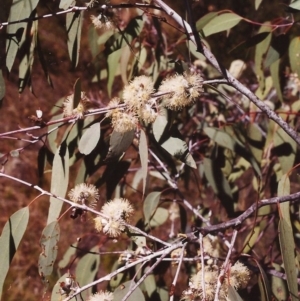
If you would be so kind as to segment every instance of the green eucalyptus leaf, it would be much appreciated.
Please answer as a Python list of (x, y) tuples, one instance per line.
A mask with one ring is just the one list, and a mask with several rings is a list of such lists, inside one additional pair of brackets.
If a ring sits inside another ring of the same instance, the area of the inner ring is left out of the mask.
[(216, 16), (207, 23), (202, 29), (205, 37), (209, 36), (209, 35), (228, 30), (232, 28), (238, 24), (242, 19), (242, 17), (234, 13), (229, 12), (231, 13), (224, 13)]
[(60, 0), (59, 8), (65, 10), (69, 9), (68, 8), (76, 5), (76, 0)]
[(278, 157), (282, 170), (284, 174), (288, 172), (293, 167), (296, 155), (297, 147), (297, 143), (281, 128), (280, 128), (275, 132), (274, 137), (274, 146), (273, 151)]
[(295, 245), (293, 235), (293, 230), (289, 223), (284, 219), (280, 219), (279, 224), (279, 238), (282, 256), (283, 258), (284, 267), (291, 299), (293, 301), (299, 300), (298, 297), (297, 270), (295, 260), (295, 253), (294, 255)]
[(300, 76), (300, 67), (299, 58), (300, 40), (300, 36), (298, 36), (293, 38), (289, 45), (289, 54), (290, 66), (293, 72), (297, 73), (299, 78)]
[(76, 248), (78, 244), (78, 242), (76, 242), (70, 246), (64, 254), (62, 259), (58, 262), (58, 268), (61, 269), (66, 268), (67, 266), (70, 262), (71, 258), (75, 255), (77, 250)]
[(163, 107), (161, 107), (158, 115), (153, 124), (153, 133), (156, 141), (159, 143), (162, 137), (166, 127), (168, 123), (167, 114), (167, 110)]
[[(127, 281), (117, 288), (114, 292), (114, 301), (121, 301), (132, 287), (133, 285), (134, 287), (135, 283), (134, 281)], [(126, 300), (129, 301), (145, 301), (145, 299), (144, 295), (139, 287), (138, 286)]]
[(3, 290), (3, 285), (12, 260), (23, 236), (27, 227), (29, 218), (29, 209), (30, 208), (26, 207), (19, 210), (12, 215), (9, 219), (4, 226), (0, 239), (0, 272), (1, 270), (0, 277), (0, 300)]
[(111, 97), (113, 83), (116, 76), (117, 71), (119, 68), (120, 67), (119, 62), (123, 51), (122, 49), (118, 49), (109, 55), (107, 59), (107, 68), (108, 75), (107, 88), (109, 97)]
[(101, 132), (100, 124), (99, 123), (95, 123), (85, 131), (80, 140), (78, 146), (79, 151), (83, 154), (87, 155), (89, 154), (94, 150), (97, 145), (100, 138)]
[[(295, 263), (295, 244), (292, 226), (290, 216), (290, 205), (287, 201), (286, 203), (280, 203), (280, 210), (279, 233), (279, 237), (280, 247), (284, 265), (285, 273), (287, 278), (287, 282), (290, 294), (291, 300), (294, 301), (298, 300), (297, 269)], [(278, 184), (278, 197), (285, 196), (290, 194), (290, 181), (288, 175), (284, 174), (280, 180)]]
[(300, 10), (300, 1), (298, 0), (294, 1), (288, 6), (294, 9)]
[(150, 222), (149, 224), (151, 228), (154, 228), (160, 226), (166, 222), (169, 216), (169, 214), (168, 210), (164, 208), (158, 207), (155, 212), (153, 216), (151, 217)]
[[(122, 281), (124, 277), (124, 273), (118, 273), (118, 274), (112, 277), (109, 282), (109, 286), (110, 286), (112, 290), (116, 289), (120, 284)], [(112, 272), (116, 271), (119, 267), (119, 262), (117, 261), (113, 264), (112, 271)]]
[(246, 128), (247, 132), (247, 138), (249, 148), (254, 157), (256, 161), (260, 163), (262, 159), (263, 151), (265, 140), (262, 133), (257, 124), (253, 123), (249, 123)]
[[(36, 46), (37, 42), (38, 22), (39, 21), (34, 21), (32, 22), (31, 31), (31, 35), (28, 39), (29, 42), (31, 40), (30, 44), (29, 49), (26, 49), (26, 53), (25, 51), (23, 58), (21, 60), (19, 67), (19, 93), (22, 93), (26, 86), (27, 85), (31, 86), (31, 73), (34, 60), (34, 53)], [(35, 17), (37, 16), (35, 13)]]
[[(53, 162), (52, 170), (51, 185), (50, 192), (56, 196), (65, 197), (68, 185), (69, 179), (69, 158), (68, 147), (63, 143), (56, 151)], [(47, 224), (53, 223), (51, 222), (56, 221), (60, 214), (62, 208), (63, 202), (59, 200), (54, 197), (50, 197), (50, 203)]]
[(5, 81), (4, 80), (2, 70), (0, 70), (0, 101), (4, 98), (6, 91)]
[(68, 278), (70, 276), (69, 273), (64, 273), (59, 279), (54, 286), (51, 295), (51, 301), (61, 301), (63, 298), (62, 294), (61, 285), (63, 283), (65, 283), (67, 277)]
[[(149, 296), (147, 297), (151, 297), (154, 292), (155, 292), (157, 288), (156, 284), (155, 277), (151, 272), (145, 279), (143, 283), (144, 283), (147, 295)], [(148, 273), (149, 268), (145, 268), (145, 269), (144, 273)]]
[[(6, 33), (7, 38), (6, 45), (6, 65), (9, 71), (11, 71), (12, 66), (14, 62), (18, 50), (25, 41), (25, 34), (27, 29), (28, 23), (20, 22), (21, 23), (10, 24), (7, 26)], [(24, 1), (17, 0), (13, 0), (12, 3), (9, 15), (8, 22), (12, 22), (27, 18), (34, 14), (33, 12), (38, 4), (39, 0), (22, 0)]]
[(242, 253), (246, 253), (250, 252), (257, 241), (257, 237), (258, 238), (261, 231), (260, 226), (256, 226), (253, 230), (254, 231), (250, 231), (250, 232), (247, 236), (244, 241), (244, 245), (247, 241), (247, 243), (242, 251)]
[(165, 288), (158, 287), (157, 290), (160, 300), (161, 301), (168, 301), (169, 299), (169, 291)]
[(143, 210), (145, 221), (145, 225), (149, 224), (149, 222), (151, 218), (155, 212), (159, 203), (161, 192), (152, 192), (148, 194), (144, 201)]
[(78, 184), (86, 182), (87, 176), (88, 175), (87, 171), (87, 167), (84, 160), (82, 160), (82, 162), (80, 164), (79, 171), (78, 169), (77, 175), (75, 181), (75, 185)]
[[(96, 246), (90, 250), (92, 252), (83, 256), (79, 261), (77, 265), (75, 273), (76, 277), (76, 281), (78, 282), (81, 287), (93, 281), (98, 271), (100, 263), (100, 255), (91, 254), (91, 253), (100, 251), (99, 250), (99, 248), (100, 247)], [(81, 293), (84, 300), (91, 294), (92, 290), (92, 288), (90, 288)]]
[(113, 132), (110, 139), (110, 145), (106, 160), (116, 158), (114, 159), (118, 158), (123, 155), (126, 150), (128, 149), (132, 142), (134, 137), (134, 130), (123, 133), (117, 132), (118, 131), (113, 131)]
[(234, 151), (235, 147), (235, 143), (236, 143), (232, 137), (227, 133), (222, 130), (217, 129), (215, 128), (208, 127), (204, 128), (204, 131), (208, 137), (214, 141), (221, 146), (225, 148), (227, 148), (233, 151)]
[(256, 73), (259, 83), (259, 87), (262, 92), (264, 92), (265, 88), (265, 77), (264, 73), (263, 62), (269, 47), (271, 40), (271, 30), (270, 22), (265, 22), (261, 27), (259, 30), (258, 34), (265, 33), (269, 33), (269, 35), (259, 43), (256, 45), (255, 52), (255, 67)]
[(280, 64), (280, 60), (275, 61), (270, 67), (270, 71), (274, 87), (276, 90), (278, 98), (282, 103), (283, 101), (283, 95), (280, 83), (280, 75), (279, 77), (280, 72), (279, 70)]
[(258, 279), (258, 283), (261, 295), (261, 300), (267, 301), (271, 301), (272, 300), (272, 296), (270, 284), (267, 276), (265, 272), (261, 266), (258, 262), (259, 261), (255, 261), (259, 269), (260, 274), (259, 275)]
[(255, 9), (257, 10), (259, 7), (262, 1), (263, 0), (255, 0)]
[[(276, 276), (273, 276), (272, 274), (271, 279), (272, 292), (278, 301), (284, 301), (288, 299), (287, 289), (285, 280), (282, 279)], [(276, 263), (273, 262), (272, 265), (274, 267), (276, 271), (281, 272), (282, 272), (282, 269), (280, 265)]]
[(133, 242), (138, 246), (136, 247), (145, 247), (147, 246), (146, 242), (146, 238), (143, 236), (138, 235), (130, 234), (130, 237)]
[(77, 108), (78, 105), (81, 99), (81, 90), (82, 92), (81, 85), (81, 80), (82, 79), (78, 78), (75, 83), (74, 86), (73, 103), (73, 108)]
[(143, 196), (145, 193), (146, 185), (147, 181), (148, 171), (148, 148), (146, 135), (144, 131), (142, 129), (140, 132), (139, 151), (140, 158), (141, 164), (142, 173), (143, 181)]
[(243, 301), (243, 300), (234, 288), (229, 284), (228, 285), (228, 300), (233, 301)]
[(187, 144), (182, 140), (180, 138), (170, 137), (170, 138), (165, 141), (165, 142), (160, 145), (173, 156), (192, 168), (196, 168), (196, 164), (191, 154), (189, 153)]
[(39, 273), (42, 278), (50, 276), (53, 270), (53, 266), (56, 259), (57, 255), (58, 246), (57, 246), (60, 236), (60, 230), (58, 222), (54, 221), (46, 226), (43, 231), (41, 236), (40, 243), (42, 249), (42, 253), (40, 254), (38, 263)]
[(72, 67), (74, 68), (77, 66), (79, 58), (80, 47), (81, 35), (83, 20), (83, 11), (75, 11), (77, 12), (68, 13), (66, 17), (66, 27), (68, 35), (68, 43), (67, 41), (69, 55), (72, 62)]
[(196, 27), (197, 31), (198, 31), (202, 30), (205, 25), (206, 25), (213, 19), (217, 16), (218, 16), (218, 12), (211, 12), (207, 14), (200, 18), (196, 23)]
[(203, 160), (205, 177), (206, 177), (214, 192), (218, 197), (229, 215), (233, 214), (233, 197), (230, 186), (221, 169), (216, 163), (215, 165), (215, 161), (209, 158), (204, 158)]

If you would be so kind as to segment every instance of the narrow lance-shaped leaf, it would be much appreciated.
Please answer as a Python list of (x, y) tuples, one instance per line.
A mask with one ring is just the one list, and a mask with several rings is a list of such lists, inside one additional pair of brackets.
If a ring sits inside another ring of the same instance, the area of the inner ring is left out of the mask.
[(6, 223), (3, 229), (0, 239), (0, 271), (0, 300), (2, 294), (3, 286), (10, 264), (22, 238), (26, 230), (29, 218), (29, 211), (28, 206), (19, 210), (12, 215)]
[(261, 294), (261, 300), (266, 301), (271, 301), (271, 295), (272, 297), (271, 290), (271, 289), (268, 278), (265, 272), (257, 260), (254, 259), (259, 269), (260, 274), (258, 279), (258, 283)]
[(109, 55), (107, 59), (107, 64), (108, 78), (107, 85), (108, 95), (111, 96), (113, 83), (118, 69), (119, 67), (119, 61), (121, 57), (122, 53), (122, 49), (118, 49)]
[(236, 14), (232, 13), (225, 13), (218, 15), (215, 17), (204, 26), (203, 29), (204, 36), (208, 36), (219, 32), (225, 31), (232, 28), (238, 24), (242, 19), (242, 17)]
[(132, 142), (134, 137), (134, 130), (130, 131), (128, 131), (124, 133), (116, 132), (118, 131), (113, 131), (113, 132), (110, 139), (110, 145), (106, 160), (110, 159), (114, 159), (118, 158), (128, 149)]
[(66, 19), (66, 26), (68, 34), (68, 49), (69, 55), (71, 59), (73, 68), (77, 66), (79, 58), (79, 54), (81, 37), (82, 23), (83, 25), (82, 19), (83, 21), (83, 11), (79, 12), (80, 11), (75, 11), (77, 12), (67, 14)]
[[(288, 202), (280, 204), (280, 209), (279, 234), (279, 238), (281, 253), (283, 260), (285, 272), (287, 278), (287, 282), (291, 299), (293, 301), (299, 300), (298, 297), (298, 293), (297, 274), (295, 262), (295, 245), (293, 231), (290, 218), (290, 206)], [(284, 174), (278, 184), (278, 197), (285, 196), (290, 194), (290, 183), (288, 175)]]
[[(30, 82), (32, 67), (34, 60), (34, 52), (37, 42), (38, 22), (39, 21), (33, 21), (32, 24), (31, 31), (31, 35), (33, 36), (30, 36), (31, 40), (30, 46), (29, 48), (24, 55), (20, 63), (19, 68), (19, 93), (22, 93), (25, 88), (27, 84), (31, 86)], [(36, 13), (35, 16), (37, 16)]]
[(275, 132), (274, 137), (274, 148), (273, 150), (275, 154), (275, 149), (282, 169), (282, 171), (284, 174), (286, 173), (293, 167), (295, 159), (297, 148), (297, 143), (281, 128), (280, 128)]
[(57, 244), (59, 240), (60, 235), (60, 231), (59, 224), (55, 221), (45, 227), (42, 233), (41, 240), (40, 238), (40, 243), (42, 250), (42, 251), (39, 257), (38, 267), (39, 269), (39, 273), (43, 280), (46, 277), (50, 276), (53, 270), (53, 266), (57, 256)]
[(145, 190), (147, 181), (148, 169), (148, 152), (147, 139), (144, 131), (142, 130), (141, 129), (140, 136), (139, 147), (139, 151), (141, 163), (142, 172), (143, 180), (143, 195), (145, 194)]
[(74, 6), (76, 4), (76, 0), (61, 0), (59, 6), (59, 8), (65, 10), (72, 6)]
[(276, 90), (278, 98), (282, 103), (283, 101), (283, 96), (281, 87), (280, 82), (280, 74), (279, 70), (280, 64), (280, 60), (275, 61), (270, 67), (270, 71), (273, 82), (274, 87)]
[(91, 153), (97, 145), (100, 138), (101, 130), (100, 125), (99, 123), (95, 123), (85, 131), (81, 138), (79, 142), (78, 148), (81, 153), (87, 155)]
[(257, 10), (259, 7), (262, 1), (263, 0), (255, 0), (255, 9)]
[[(68, 147), (63, 143), (56, 151), (53, 162), (50, 192), (56, 196), (64, 197), (66, 193), (68, 185), (69, 179), (69, 158)], [(48, 216), (47, 225), (54, 221), (56, 221), (60, 214), (62, 208), (63, 202), (59, 200), (54, 197), (50, 197), (50, 204)]]
[(3, 76), (2, 70), (0, 70), (0, 102), (4, 97), (6, 92), (5, 83)]
[[(168, 123), (167, 114), (167, 109), (160, 108), (160, 113), (153, 124), (153, 133), (156, 141), (161, 144), (162, 147), (169, 153), (177, 159), (182, 161), (187, 165), (193, 168), (196, 168), (196, 164), (192, 156), (189, 151), (186, 143), (182, 139), (171, 137), (169, 133), (165, 133), (168, 129), (167, 127)], [(166, 136), (166, 138), (162, 143), (161, 138)]]
[(61, 285), (63, 283), (65, 283), (67, 277), (69, 277), (69, 273), (66, 273), (62, 275), (56, 283), (53, 288), (51, 296), (51, 301), (61, 301), (63, 299)]
[(196, 164), (192, 156), (189, 151), (186, 142), (178, 138), (172, 137), (169, 138), (169, 139), (164, 142), (161, 146), (173, 156), (192, 168), (196, 168)]
[(255, 65), (256, 73), (259, 83), (260, 90), (263, 92), (265, 89), (265, 79), (263, 66), (263, 62), (269, 46), (271, 41), (271, 29), (270, 22), (266, 22), (266, 23), (262, 25), (258, 33), (260, 34), (261, 33), (268, 32), (269, 34), (265, 39), (258, 44), (256, 45), (255, 54)]
[(150, 193), (149, 193), (144, 201), (143, 209), (145, 221), (146, 226), (149, 222), (151, 217), (154, 213), (157, 208), (160, 198), (161, 192), (152, 192)]
[(59, 269), (63, 269), (63, 268), (67, 267), (67, 266), (70, 262), (71, 258), (76, 254), (78, 242), (75, 242), (70, 246), (64, 254), (62, 259), (58, 262), (58, 265)]
[[(296, 36), (298, 37), (293, 38), (289, 46), (289, 54), (290, 66), (293, 72), (294, 72), (298, 74), (298, 77), (300, 77), (300, 58), (299, 60), (300, 54), (300, 36)], [(298, 2), (300, 2), (299, 0)]]
[(158, 227), (166, 222), (169, 216), (169, 211), (167, 209), (160, 207), (158, 207), (155, 212), (153, 216), (151, 217), (149, 225), (152, 228)]
[[(7, 26), (6, 37), (7, 35), (6, 48), (6, 65), (9, 71), (11, 70), (13, 64), (18, 50), (21, 45), (24, 41), (24, 36), (26, 29), (28, 23), (18, 23), (14, 24), (10, 24)], [(13, 0), (9, 15), (8, 22), (17, 21), (29, 17), (38, 4), (39, 0), (25, 0), (22, 1), (18, 0)]]
[(300, 1), (299, 0), (297, 1), (292, 1), (294, 2), (290, 4), (289, 7), (293, 8), (294, 9), (300, 10)]
[(243, 300), (233, 287), (229, 284), (228, 287), (228, 300), (233, 301), (243, 301)]
[[(133, 285), (134, 287), (135, 283), (134, 281), (127, 281), (117, 288), (114, 292), (114, 301), (121, 301), (132, 287)], [(139, 287), (138, 286), (126, 300), (129, 301), (144, 301), (145, 299), (144, 295)]]
[(75, 83), (74, 86), (73, 104), (73, 108), (77, 108), (78, 105), (81, 99), (81, 80), (82, 79), (78, 78)]
[[(93, 281), (98, 271), (99, 266), (100, 262), (100, 255), (95, 254), (91, 254), (94, 252), (98, 252), (100, 247), (96, 246), (89, 251), (92, 253), (85, 254), (79, 261), (77, 265), (75, 274), (76, 276), (76, 281), (80, 284), (78, 285), (83, 286)], [(91, 288), (82, 292), (82, 297), (83, 297), (85, 301), (87, 297), (91, 292)]]

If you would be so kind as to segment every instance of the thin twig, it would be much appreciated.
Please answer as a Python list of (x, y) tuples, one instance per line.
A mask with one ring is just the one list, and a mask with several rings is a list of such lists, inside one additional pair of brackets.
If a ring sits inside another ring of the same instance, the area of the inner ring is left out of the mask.
[[(81, 205), (77, 203), (75, 203), (62, 197), (54, 195), (54, 194), (47, 191), (38, 186), (22, 180), (18, 178), (8, 175), (2, 172), (0, 172), (0, 177), (2, 176), (20, 183), (35, 189), (42, 193), (41, 194), (49, 196), (49, 197), (53, 197), (61, 201), (69, 204), (70, 206), (78, 208), (83, 210), (84, 211), (88, 211), (107, 219), (108, 217), (98, 211), (97, 211), (90, 207), (85, 205)], [(162, 240), (159, 239), (154, 236), (150, 235), (136, 227), (124, 222), (121, 224), (123, 224), (131, 230), (134, 234), (136, 233), (149, 238), (150, 239), (162, 244), (163, 245), (169, 247), (171, 246), (171, 244)]]
[(158, 251), (154, 253), (139, 259), (120, 268), (107, 275), (92, 282), (80, 288), (72, 295), (71, 295), (63, 300), (64, 301), (68, 301), (72, 299), (75, 296), (79, 294), (83, 291), (100, 283), (104, 281), (109, 281), (115, 276), (120, 273), (121, 273), (126, 270), (137, 265), (137, 264), (145, 262), (157, 257), (162, 256), (162, 258), (166, 256), (175, 249), (180, 248), (182, 247), (183, 243), (181, 242), (177, 242), (177, 243), (160, 251)]
[[(177, 281), (179, 276), (180, 269), (182, 264), (185, 252), (185, 248), (187, 244), (188, 243), (184, 243), (184, 244), (181, 251), (180, 257), (178, 263), (178, 265), (175, 276), (174, 277), (173, 281), (171, 285), (172, 289), (170, 290), (173, 291), (173, 288), (177, 287), (176, 286)], [(174, 300), (174, 294), (171, 295), (169, 300), (172, 301)]]
[(230, 220), (219, 224), (205, 227), (202, 228), (200, 227), (195, 228), (204, 235), (208, 234), (209, 233), (217, 233), (220, 231), (222, 232), (231, 227), (235, 228), (240, 226), (244, 220), (245, 220), (257, 210), (260, 208), (265, 206), (274, 204), (287, 202), (292, 201), (300, 201), (300, 192), (299, 192), (285, 196), (275, 197), (269, 199), (265, 199), (260, 201), (256, 204), (256, 203), (249, 207), (246, 211), (236, 218)]
[(203, 296), (203, 300), (206, 300), (206, 296), (205, 281), (205, 272), (204, 255), (203, 240), (203, 236), (200, 232), (199, 237), (200, 250), (201, 262), (201, 281)]
[(228, 266), (231, 254), (233, 250), (234, 245), (238, 232), (237, 230), (234, 230), (233, 233), (229, 250), (228, 251), (226, 258), (223, 264), (222, 268), (218, 277), (217, 285), (215, 295), (214, 301), (218, 301), (219, 299), (219, 294), (224, 278), (224, 276), (228, 269)]

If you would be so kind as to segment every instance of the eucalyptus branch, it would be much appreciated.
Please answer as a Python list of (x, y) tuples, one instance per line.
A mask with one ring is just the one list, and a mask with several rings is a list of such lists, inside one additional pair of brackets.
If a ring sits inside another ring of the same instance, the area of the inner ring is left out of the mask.
[(161, 257), (157, 259), (157, 260), (144, 274), (134, 285), (134, 286), (130, 288), (130, 289), (127, 293), (121, 300), (122, 301), (126, 301), (134, 291), (145, 279), (154, 269), (162, 260), (162, 259), (168, 255), (168, 253), (163, 253)]
[[(4, 22), (0, 23), (0, 29), (6, 26), (19, 23), (25, 23), (55, 16), (57, 16), (80, 11), (85, 11), (90, 9), (90, 7), (86, 6), (80, 7), (82, 6), (73, 6), (65, 10), (48, 14), (47, 14), (40, 16), (24, 18), (24, 19), (7, 22)], [(163, 9), (161, 7), (149, 4), (137, 3), (135, 4), (126, 3), (122, 4), (107, 4), (97, 7), (104, 11), (109, 9), (128, 8), (154, 9), (161, 10)]]
[(197, 232), (201, 232), (204, 236), (205, 235), (209, 233), (216, 233), (220, 231), (224, 231), (229, 228), (236, 228), (240, 226), (243, 222), (245, 220), (251, 215), (256, 212), (259, 208), (269, 205), (287, 202), (291, 201), (295, 201), (299, 202), (300, 200), (300, 192), (284, 196), (276, 197), (271, 198), (262, 200), (256, 203), (249, 207), (246, 211), (236, 218), (230, 220), (219, 224), (205, 227), (201, 228), (201, 227), (196, 228)]
[[(54, 195), (54, 194), (47, 191), (38, 186), (22, 180), (18, 178), (8, 175), (2, 172), (0, 172), (0, 176), (10, 179), (27, 186), (35, 189), (39, 191), (42, 195), (46, 195), (50, 197), (53, 197), (57, 199), (70, 205), (71, 207), (81, 209), (84, 211), (88, 211), (104, 218), (108, 217), (104, 215), (90, 207), (86, 205), (81, 205), (77, 203), (75, 203), (62, 197)], [(171, 246), (171, 244), (161, 240), (158, 238), (149, 234), (148, 234), (136, 227), (124, 222), (123, 224), (135, 233), (142, 235), (163, 245), (169, 247)]]
[[(180, 269), (184, 258), (185, 250), (185, 248), (187, 244), (188, 243), (184, 243), (184, 244), (181, 251), (180, 257), (178, 262), (178, 266), (176, 270), (176, 273), (172, 282), (171, 286), (171, 290), (172, 292), (175, 287), (179, 276)], [(171, 294), (170, 299), (168, 300), (173, 301), (174, 299), (174, 294)]]
[(160, 0), (153, 0), (153, 2), (160, 6), (165, 12), (168, 15), (178, 23), (182, 27), (185, 29), (187, 37), (197, 46), (198, 51), (202, 48), (202, 53), (206, 58), (223, 76), (227, 81), (230, 84), (239, 92), (244, 95), (268, 116), (268, 118), (272, 120), (276, 123), (292, 138), (296, 141), (300, 147), (300, 137), (296, 131), (291, 127), (279, 116), (252, 92), (240, 82), (235, 78), (218, 62), (216, 58), (206, 46), (203, 42), (202, 45), (198, 45), (192, 30), (191, 26), (177, 13), (167, 5), (164, 1)]
[(73, 294), (63, 300), (64, 301), (68, 301), (72, 299), (75, 296), (79, 294), (85, 290), (98, 284), (104, 281), (110, 281), (113, 277), (122, 272), (141, 263), (145, 262), (160, 256), (164, 257), (174, 250), (183, 246), (183, 243), (180, 241), (160, 251), (158, 251), (154, 253), (139, 259), (120, 268), (107, 275), (96, 280), (80, 288)]
[(200, 232), (199, 237), (200, 252), (201, 260), (201, 273), (202, 283), (201, 281), (203, 295), (203, 299), (206, 300), (206, 296), (205, 281), (205, 272), (204, 253), (203, 240), (203, 236)]
[(237, 235), (238, 231), (235, 229), (232, 236), (230, 247), (227, 254), (226, 258), (223, 264), (222, 268), (218, 277), (217, 284), (214, 301), (218, 301), (219, 299), (219, 294), (222, 284), (224, 280), (224, 276), (225, 274), (228, 270), (229, 266), (229, 262), (231, 254), (233, 250), (234, 245)]

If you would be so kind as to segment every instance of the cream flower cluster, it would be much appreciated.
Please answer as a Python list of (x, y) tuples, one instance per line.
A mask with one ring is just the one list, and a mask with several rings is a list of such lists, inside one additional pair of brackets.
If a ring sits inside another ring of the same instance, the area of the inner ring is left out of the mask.
[(97, 189), (94, 185), (82, 183), (81, 184), (77, 184), (73, 189), (72, 188), (68, 194), (68, 195), (71, 201), (78, 204), (82, 205), (86, 205), (92, 208), (96, 206), (98, 199), (99, 201), (99, 193)]
[(123, 95), (123, 99), (115, 98), (111, 100), (108, 106), (109, 111), (106, 116), (111, 117), (114, 130), (120, 132), (126, 132), (136, 129), (141, 120), (147, 124), (153, 123), (158, 115), (157, 110), (157, 100), (162, 100), (162, 105), (173, 110), (177, 110), (192, 104), (200, 96), (203, 91), (203, 79), (199, 74), (193, 73), (185, 73), (182, 75), (176, 75), (165, 79), (162, 83), (158, 90), (158, 94), (154, 94), (154, 84), (151, 78), (144, 75), (137, 77), (124, 88)]
[(120, 235), (125, 229), (124, 223), (128, 223), (133, 212), (133, 208), (127, 199), (116, 198), (110, 201), (109, 201), (102, 207), (101, 212), (102, 216), (103, 215), (107, 217), (103, 217), (99, 216), (94, 219), (95, 225), (95, 229), (100, 232), (101, 231), (106, 234), (112, 237), (116, 237)]
[(89, 297), (87, 301), (113, 301), (114, 298), (113, 293), (106, 291), (102, 291), (98, 292)]
[[(205, 292), (206, 300), (210, 301), (214, 300), (217, 283), (219, 272), (219, 267), (215, 265), (210, 266), (204, 266), (204, 278), (203, 276), (203, 272), (201, 267), (198, 272), (190, 278), (189, 284), (189, 288), (183, 292), (181, 300), (194, 300), (199, 297), (202, 299), (204, 296), (203, 287), (205, 288)], [(229, 284), (236, 289), (246, 286), (250, 278), (250, 273), (247, 267), (238, 261), (234, 264), (226, 274), (224, 279), (219, 293), (218, 300), (223, 301), (228, 301), (228, 284)], [(204, 286), (202, 281), (204, 280)]]
[[(153, 82), (150, 77), (142, 75), (142, 76), (137, 77), (124, 88), (122, 102), (125, 106), (122, 108), (116, 108), (109, 112), (106, 116), (112, 118), (112, 125), (115, 131), (122, 132), (126, 132), (132, 130), (136, 128), (140, 120), (146, 123), (152, 123), (156, 120), (157, 112), (153, 108), (155, 101), (150, 97), (154, 91), (154, 86)], [(118, 106), (121, 102), (121, 99), (117, 98), (113, 98), (110, 102), (108, 106), (110, 108)]]
[(116, 28), (115, 27), (113, 20), (105, 15), (101, 13), (101, 14), (97, 16), (93, 15), (90, 17), (93, 24), (97, 29), (103, 28), (107, 30), (112, 29)]
[(176, 75), (165, 79), (159, 88), (159, 92), (164, 93), (163, 100), (163, 104), (168, 108), (173, 110), (177, 110), (183, 107), (191, 105), (203, 92), (203, 84), (202, 86), (203, 79), (199, 74), (195, 73), (185, 73), (182, 75)]
[(81, 98), (76, 108), (74, 108), (74, 94), (72, 94), (66, 97), (63, 103), (63, 116), (66, 117), (76, 117), (80, 119), (83, 118), (84, 114), (85, 113), (86, 113), (88, 105), (90, 104), (90, 101), (86, 96), (85, 92), (81, 92)]

